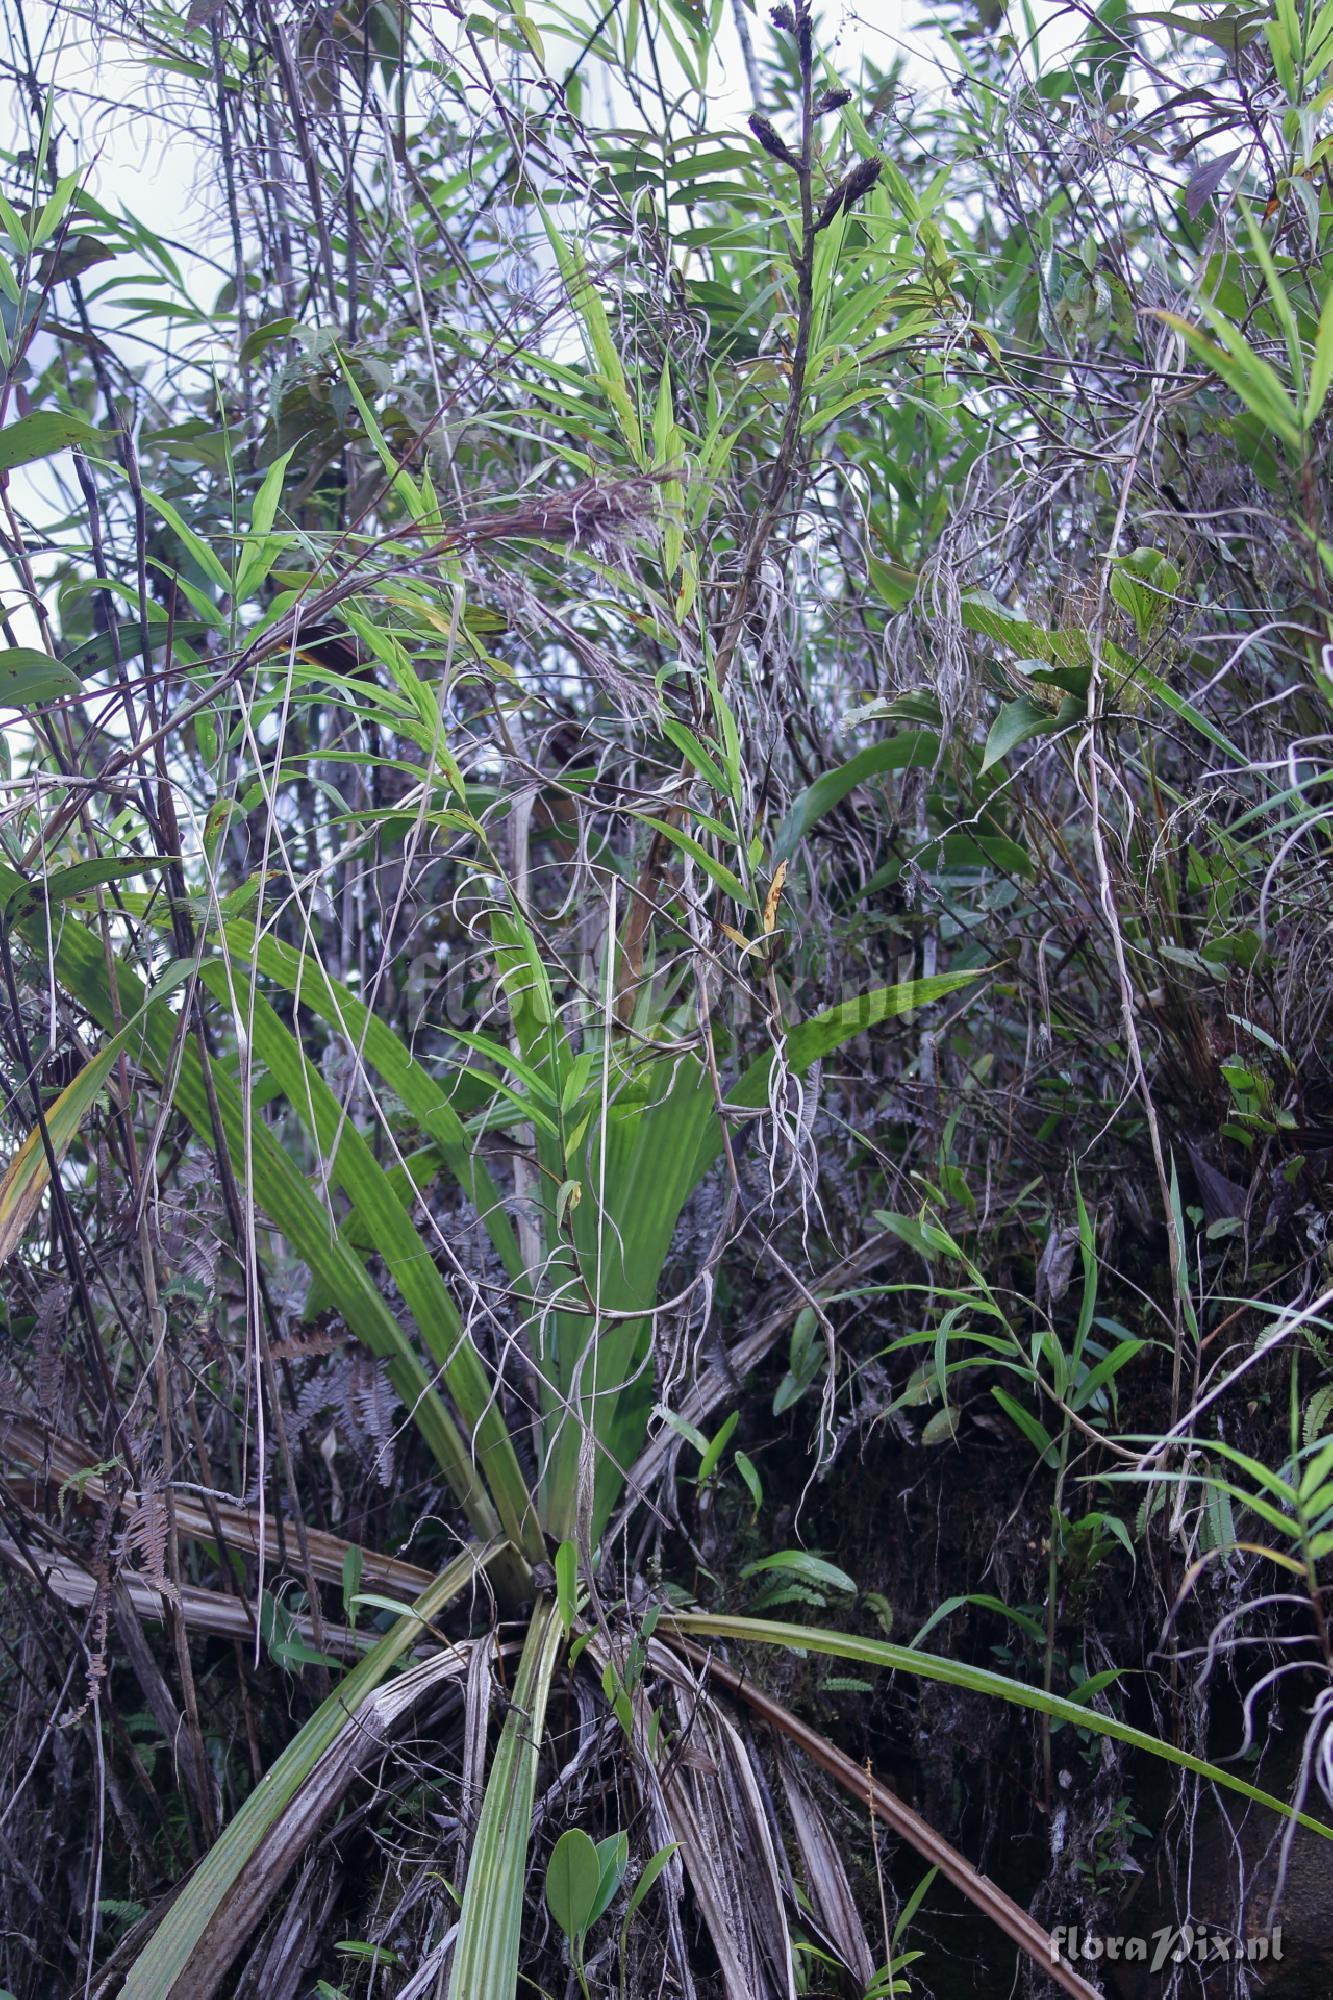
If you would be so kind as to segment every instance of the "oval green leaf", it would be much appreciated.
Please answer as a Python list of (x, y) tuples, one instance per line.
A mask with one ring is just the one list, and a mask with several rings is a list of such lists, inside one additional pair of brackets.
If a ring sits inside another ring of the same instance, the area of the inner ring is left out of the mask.
[(546, 1901), (553, 1917), (568, 1940), (575, 1942), (587, 1931), (596, 1909), (602, 1881), (602, 1863), (592, 1839), (581, 1828), (570, 1828), (557, 1841), (547, 1869), (545, 1887)]

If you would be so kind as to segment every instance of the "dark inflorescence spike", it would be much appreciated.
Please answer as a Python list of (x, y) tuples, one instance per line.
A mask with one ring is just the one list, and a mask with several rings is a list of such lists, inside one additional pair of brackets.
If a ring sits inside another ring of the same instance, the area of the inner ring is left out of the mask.
[(877, 181), (882, 170), (882, 161), (878, 158), (867, 158), (858, 162), (827, 198), (821, 209), (815, 225), (816, 231), (822, 230), (834, 220), (840, 211), (850, 211)]
[(748, 124), (755, 137), (770, 156), (789, 166), (796, 166), (798, 162), (769, 120), (757, 112), (749, 115)]

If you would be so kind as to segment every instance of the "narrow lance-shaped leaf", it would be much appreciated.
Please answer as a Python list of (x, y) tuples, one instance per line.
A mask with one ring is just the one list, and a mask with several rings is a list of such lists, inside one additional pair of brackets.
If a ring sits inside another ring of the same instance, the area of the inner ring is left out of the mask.
[(330, 977), (312, 952), (304, 952), (272, 936), (258, 933), (249, 921), (232, 919), (221, 925), (221, 940), (237, 959), (255, 966), (265, 979), (284, 989), (358, 1049), (366, 1065), (399, 1099), (434, 1145), (480, 1217), (511, 1279), (517, 1279), (523, 1266), (513, 1228), (493, 1179), (468, 1134), (448, 1091), (413, 1057), (401, 1038), (343, 983)]
[(78, 692), (80, 687), (79, 678), (70, 667), (35, 648), (11, 647), (0, 651), (0, 708), (26, 709)]
[(102, 434), (83, 418), (58, 410), (41, 410), (33, 413), (0, 430), (0, 473), (46, 458), (74, 444), (90, 448), (102, 443)]
[[(794, 1026), (787, 1034), (786, 1065), (798, 1077), (835, 1049), (886, 1020), (903, 1017), (985, 977), (985, 968), (957, 971), (870, 990)], [(726, 1097), (726, 1103), (737, 1107), (758, 1108), (766, 1104), (774, 1052), (770, 1049), (752, 1063)], [(714, 1128), (704, 1133), (695, 1170), (698, 1176), (722, 1150), (721, 1133)]]
[(867, 747), (839, 766), (825, 772), (797, 796), (780, 827), (771, 856), (775, 864), (792, 857), (808, 830), (837, 806), (849, 792), (872, 777), (890, 771), (929, 768), (939, 751), (939, 735), (930, 731), (903, 731)]

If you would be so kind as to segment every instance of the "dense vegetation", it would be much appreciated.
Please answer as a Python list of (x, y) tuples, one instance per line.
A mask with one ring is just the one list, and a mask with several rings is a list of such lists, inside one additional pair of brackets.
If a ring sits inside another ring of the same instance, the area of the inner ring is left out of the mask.
[[(1141, 9), (950, 0), (888, 22), (908, 46), (789, 4), (675, 0), (137, 4), (9, 14), (6, 75), (19, 128), (0, 162), (0, 1073), (3, 1077), (0, 1988), (134, 2000), (494, 2000), (549, 1995), (1240, 1994), (1326, 1991), (1333, 1798), (1330, 788), (1333, 675), (1333, 0)], [(92, 173), (127, 77), (145, 151), (199, 180), (193, 240), (168, 241), (150, 185)], [(1278, 1921), (1281, 1960), (1138, 1967), (1051, 1953), (1060, 1933), (1268, 1939)]]

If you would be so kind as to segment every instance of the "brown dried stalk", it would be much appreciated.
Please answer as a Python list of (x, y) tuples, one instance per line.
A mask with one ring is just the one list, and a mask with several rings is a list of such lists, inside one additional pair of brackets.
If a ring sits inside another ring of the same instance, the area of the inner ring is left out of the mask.
[(989, 1878), (973, 1867), (947, 1840), (870, 1773), (740, 1673), (703, 1648), (675, 1633), (669, 1642), (792, 1743), (941, 1872), (971, 1902), (1075, 2000), (1101, 2000), (1098, 1992), (1059, 1956), (1049, 1934)]

